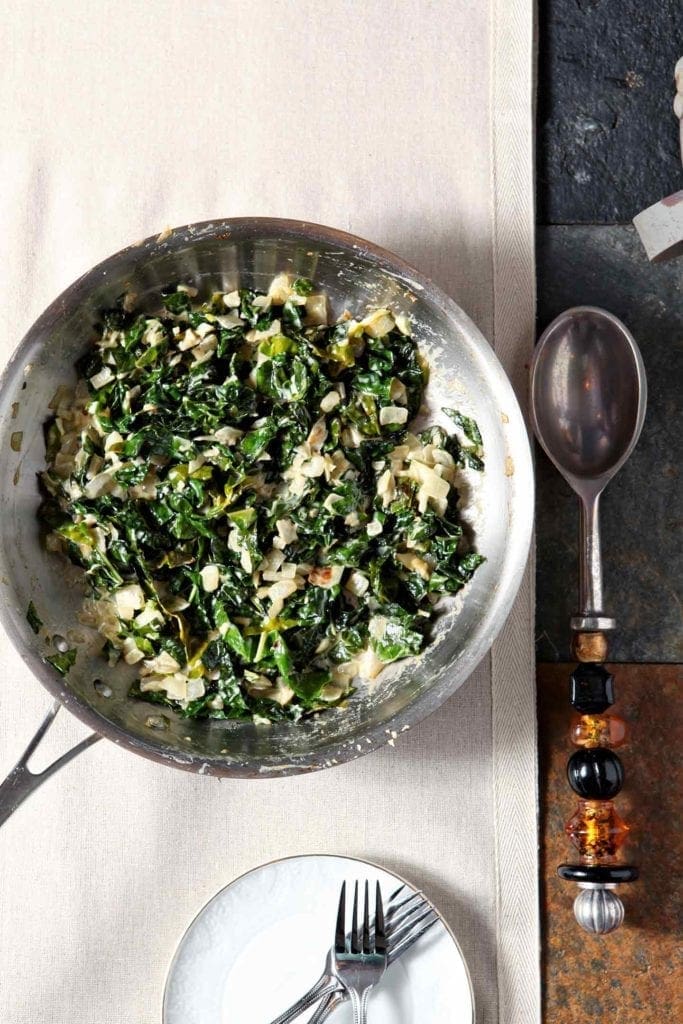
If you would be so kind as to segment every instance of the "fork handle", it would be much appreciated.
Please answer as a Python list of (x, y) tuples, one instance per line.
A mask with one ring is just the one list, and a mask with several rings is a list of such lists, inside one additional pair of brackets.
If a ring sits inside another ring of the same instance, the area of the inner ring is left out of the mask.
[(367, 1005), (371, 989), (364, 989), (360, 995), (354, 990), (350, 990), (350, 994), (354, 1016), (354, 1024), (367, 1024)]
[(296, 1002), (271, 1022), (271, 1024), (288, 1024), (301, 1014), (310, 1008), (319, 999), (326, 999), (338, 990), (339, 985), (338, 981), (323, 973), (316, 983)]
[(313, 1015), (307, 1024), (324, 1024), (337, 1008), (347, 1001), (349, 997), (346, 990), (338, 989), (323, 999)]

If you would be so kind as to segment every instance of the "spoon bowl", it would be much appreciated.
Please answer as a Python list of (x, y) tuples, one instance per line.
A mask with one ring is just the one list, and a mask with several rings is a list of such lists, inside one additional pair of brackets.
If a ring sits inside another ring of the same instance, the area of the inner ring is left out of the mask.
[(646, 402), (646, 380), (641, 354), (631, 334), (617, 318), (605, 311), (591, 307), (576, 307), (566, 311), (554, 320), (542, 335), (535, 352), (531, 377), (533, 426), (540, 443), (555, 466), (575, 490), (578, 481), (599, 482), (601, 491), (630, 455), (638, 439), (644, 419)]
[(639, 438), (645, 415), (647, 389), (644, 365), (637, 344), (628, 330), (615, 316), (599, 308), (583, 306), (569, 309), (556, 318), (543, 333), (536, 347), (531, 368), (531, 414), (534, 431), (545, 452), (581, 500), (579, 605), (580, 613), (571, 623), (573, 629), (590, 631), (615, 628), (616, 622), (603, 614), (598, 507), (600, 495), (609, 481), (627, 460)]

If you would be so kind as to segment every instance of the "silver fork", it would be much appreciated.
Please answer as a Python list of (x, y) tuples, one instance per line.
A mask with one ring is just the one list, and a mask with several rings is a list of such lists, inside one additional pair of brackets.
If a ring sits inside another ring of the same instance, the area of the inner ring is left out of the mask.
[[(386, 915), (386, 923), (388, 962), (392, 962), (405, 952), (438, 920), (438, 916), (419, 891), (401, 896), (406, 886), (402, 885), (391, 894)], [(349, 997), (334, 972), (334, 946), (327, 953), (324, 969), (318, 981), (290, 1007), (273, 1020), (270, 1024), (288, 1024), (319, 1000), (331, 999), (339, 992), (343, 1001)], [(313, 1017), (309, 1023), (313, 1024)]]
[[(388, 942), (387, 963), (388, 967), (412, 947), (439, 919), (435, 910), (423, 900), (423, 905), (419, 913), (413, 915), (396, 933), (396, 941), (392, 942), (391, 934)], [(349, 999), (349, 993), (344, 988), (338, 988), (334, 991), (321, 997), (320, 1003), (313, 1014), (308, 1020), (308, 1024), (324, 1024), (336, 1009)]]
[(364, 890), (363, 923), (359, 924), (359, 885), (355, 883), (350, 937), (347, 939), (345, 923), (346, 919), (346, 882), (342, 883), (335, 936), (334, 972), (349, 994), (354, 1014), (354, 1024), (367, 1024), (367, 1005), (371, 990), (381, 980), (387, 965), (387, 946), (380, 885), (376, 882), (374, 927), (371, 926), (369, 902), (369, 884), (366, 879)]

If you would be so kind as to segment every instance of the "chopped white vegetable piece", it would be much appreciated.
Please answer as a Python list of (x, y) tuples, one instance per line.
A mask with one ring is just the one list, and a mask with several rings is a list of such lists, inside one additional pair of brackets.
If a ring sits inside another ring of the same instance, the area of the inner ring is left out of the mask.
[(283, 305), (291, 295), (291, 286), (290, 275), (283, 273), (276, 276), (272, 281), (268, 290), (268, 295), (273, 303), (277, 305)]
[(169, 675), (179, 671), (180, 666), (176, 659), (166, 651), (163, 651), (152, 659), (145, 659), (141, 673), (147, 675)]
[(109, 366), (104, 366), (99, 372), (90, 377), (90, 383), (95, 390), (98, 390), (114, 380), (114, 374)]
[(391, 471), (388, 469), (382, 473), (377, 482), (377, 494), (382, 498), (385, 508), (396, 496), (396, 489), (394, 477)]
[(112, 451), (120, 451), (124, 443), (122, 435), (117, 431), (113, 431), (107, 435), (104, 440), (104, 448), (105, 452)]
[(325, 417), (323, 416), (316, 421), (311, 429), (306, 442), (315, 450), (319, 450), (325, 442), (328, 434)]
[(316, 567), (309, 574), (308, 579), (310, 584), (323, 588), (328, 589), (338, 584), (342, 577), (344, 570), (344, 566), (336, 565), (330, 565), (332, 566)]
[(120, 617), (125, 620), (129, 620), (133, 618), (135, 612), (140, 610), (145, 605), (145, 597), (141, 587), (137, 584), (130, 584), (117, 590), (114, 595), (114, 600), (117, 612)]
[(392, 424), (403, 424), (407, 422), (408, 416), (408, 412), (407, 408), (398, 406), (387, 406), (381, 408), (379, 412), (379, 421), (381, 426)]
[(162, 612), (155, 606), (153, 602), (147, 602), (142, 610), (133, 620), (136, 628), (142, 628), (156, 622), (163, 623), (164, 619)]
[(395, 318), (397, 328), (405, 337), (412, 337), (412, 324), (409, 316), (405, 314), (397, 314)]
[(86, 483), (84, 490), (85, 496), (90, 499), (99, 497), (115, 490), (117, 486), (117, 482), (115, 479), (111, 470), (107, 470), (96, 475)]
[(377, 677), (384, 667), (384, 663), (378, 658), (373, 650), (368, 647), (358, 658), (358, 674), (362, 679), (371, 680)]
[(417, 461), (413, 461), (407, 474), (421, 484), (427, 497), (438, 499), (447, 498), (450, 490), (450, 486), (448, 482), (440, 477), (438, 473), (433, 469)]
[(286, 579), (273, 584), (268, 589), (268, 596), (271, 603), (270, 612), (271, 618), (278, 616), (282, 610), (285, 600), (297, 591), (299, 587), (299, 581), (296, 579)]
[(206, 322), (201, 322), (195, 329), (196, 332), (202, 339), (207, 337), (208, 335), (215, 334), (215, 328), (213, 324)]
[(205, 695), (205, 684), (201, 678), (188, 678), (186, 688), (186, 694), (185, 699), (188, 701), (198, 699)]
[(405, 384), (397, 378), (393, 378), (390, 385), (389, 396), (393, 402), (398, 402), (402, 405), (407, 404), (408, 394)]
[(138, 647), (133, 638), (128, 637), (123, 640), (122, 649), (124, 660), (128, 665), (133, 665), (143, 660), (145, 656), (143, 651)]
[(187, 351), (197, 346), (201, 340), (200, 336), (193, 329), (189, 328), (184, 332), (182, 340), (178, 342), (177, 348), (181, 351)]
[(368, 627), (370, 636), (375, 639), (380, 640), (384, 638), (388, 621), (388, 617), (381, 615), (373, 615), (370, 620)]
[(369, 580), (364, 574), (357, 570), (353, 570), (350, 574), (345, 584), (345, 589), (357, 597), (362, 597), (367, 591), (369, 587)]
[(276, 521), (275, 525), (280, 539), (285, 546), (294, 542), (298, 536), (297, 526), (290, 519), (284, 518)]
[(214, 432), (214, 436), (217, 441), (228, 446), (232, 446), (236, 444), (244, 434), (243, 431), (231, 426), (224, 426)]
[(315, 455), (301, 467), (301, 472), (305, 477), (314, 478), (323, 475), (325, 468), (325, 463), (323, 457), (319, 455)]
[(367, 334), (374, 338), (379, 338), (384, 336), (391, 332), (395, 326), (395, 321), (393, 317), (387, 309), (376, 309), (361, 321), (361, 325)]
[(328, 321), (327, 298), (324, 294), (311, 294), (306, 299), (305, 307), (306, 311), (306, 319), (308, 324), (326, 324)]
[(211, 334), (206, 337), (195, 346), (191, 350), (192, 357), (196, 363), (200, 364), (205, 362), (212, 358), (217, 346), (217, 339), (215, 335)]
[(334, 390), (329, 392), (321, 399), (320, 406), (321, 411), (325, 413), (332, 411), (335, 407), (339, 405), (341, 401), (341, 397), (338, 391)]
[(200, 575), (204, 591), (209, 592), (213, 592), (218, 589), (220, 582), (220, 574), (218, 566), (214, 564), (207, 564), (200, 571)]
[(187, 700), (187, 688), (188, 682), (187, 677), (180, 673), (176, 672), (165, 676), (151, 675), (141, 678), (140, 685), (141, 692), (161, 692), (165, 691), (170, 699), (181, 701)]

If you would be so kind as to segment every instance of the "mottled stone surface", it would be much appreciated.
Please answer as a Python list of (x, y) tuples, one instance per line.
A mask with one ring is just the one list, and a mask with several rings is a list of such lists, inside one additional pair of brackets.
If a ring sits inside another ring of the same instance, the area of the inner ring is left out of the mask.
[[(676, 123), (672, 113), (674, 63), (681, 54), (681, 0), (547, 0), (539, 5), (538, 204), (541, 225), (537, 238), (539, 331), (564, 309), (579, 304), (603, 305), (629, 325), (643, 352), (651, 397), (640, 445), (604, 494), (602, 514), (606, 608), (620, 624), (610, 650), (615, 661), (672, 662), (683, 660), (679, 585), (683, 575), (681, 532), (680, 442), (674, 424), (680, 419), (683, 261), (653, 267), (647, 261), (634, 230), (613, 223), (627, 222), (642, 209), (683, 186)], [(547, 1024), (672, 1022), (683, 1020), (681, 880), (683, 853), (679, 815), (682, 786), (683, 712), (680, 665), (614, 664), (617, 695), (616, 712), (626, 717), (631, 737), (620, 750), (627, 782), (615, 805), (633, 830), (623, 856), (641, 867), (641, 881), (622, 888), (627, 920), (618, 932), (602, 937), (585, 935), (575, 923), (571, 907), (578, 887), (556, 877), (557, 864), (574, 859), (563, 829), (577, 802), (566, 780), (566, 762), (572, 753), (568, 683), (574, 663), (538, 665), (540, 759), (543, 1018)], [(576, 604), (577, 506), (572, 492), (539, 449), (537, 453), (537, 636), (540, 661), (568, 661), (568, 620)]]
[[(538, 333), (558, 314), (572, 305), (587, 304), (601, 306), (618, 315), (633, 332), (644, 357), (649, 389), (648, 411), (640, 442), (626, 465), (608, 486), (602, 501), (602, 531), (606, 610), (617, 618), (618, 629), (612, 640), (611, 659), (621, 661), (682, 662), (683, 656), (680, 587), (683, 576), (683, 491), (680, 478), (680, 430), (683, 371), (683, 261), (654, 265), (647, 262), (634, 229), (626, 226), (552, 226), (538, 229)], [(537, 453), (537, 626), (538, 656), (541, 661), (570, 660), (568, 619), (576, 611), (578, 515), (577, 499), (540, 449)]]
[(680, 699), (681, 668), (676, 666), (638, 665), (612, 665), (617, 689), (615, 711), (625, 717), (630, 728), (630, 739), (619, 752), (627, 775), (625, 788), (615, 801), (619, 813), (633, 829), (623, 853), (623, 863), (636, 863), (641, 869), (640, 881), (619, 887), (626, 910), (625, 924), (608, 936), (589, 936), (573, 921), (572, 902), (579, 888), (556, 877), (557, 865), (574, 859), (562, 827), (573, 811), (576, 799), (566, 782), (566, 762), (574, 749), (569, 740), (570, 708), (567, 697), (567, 681), (573, 665), (544, 665), (538, 668), (541, 819), (541, 860), (543, 1021), (549, 1024), (576, 1024), (582, 1022), (637, 1024), (683, 1021), (681, 881), (683, 862), (679, 796), (683, 788), (683, 705)]
[(545, 0), (539, 7), (538, 170), (539, 220), (543, 223), (601, 223), (630, 221), (640, 210), (683, 187), (677, 128), (672, 110), (674, 65), (681, 54), (681, 0)]

